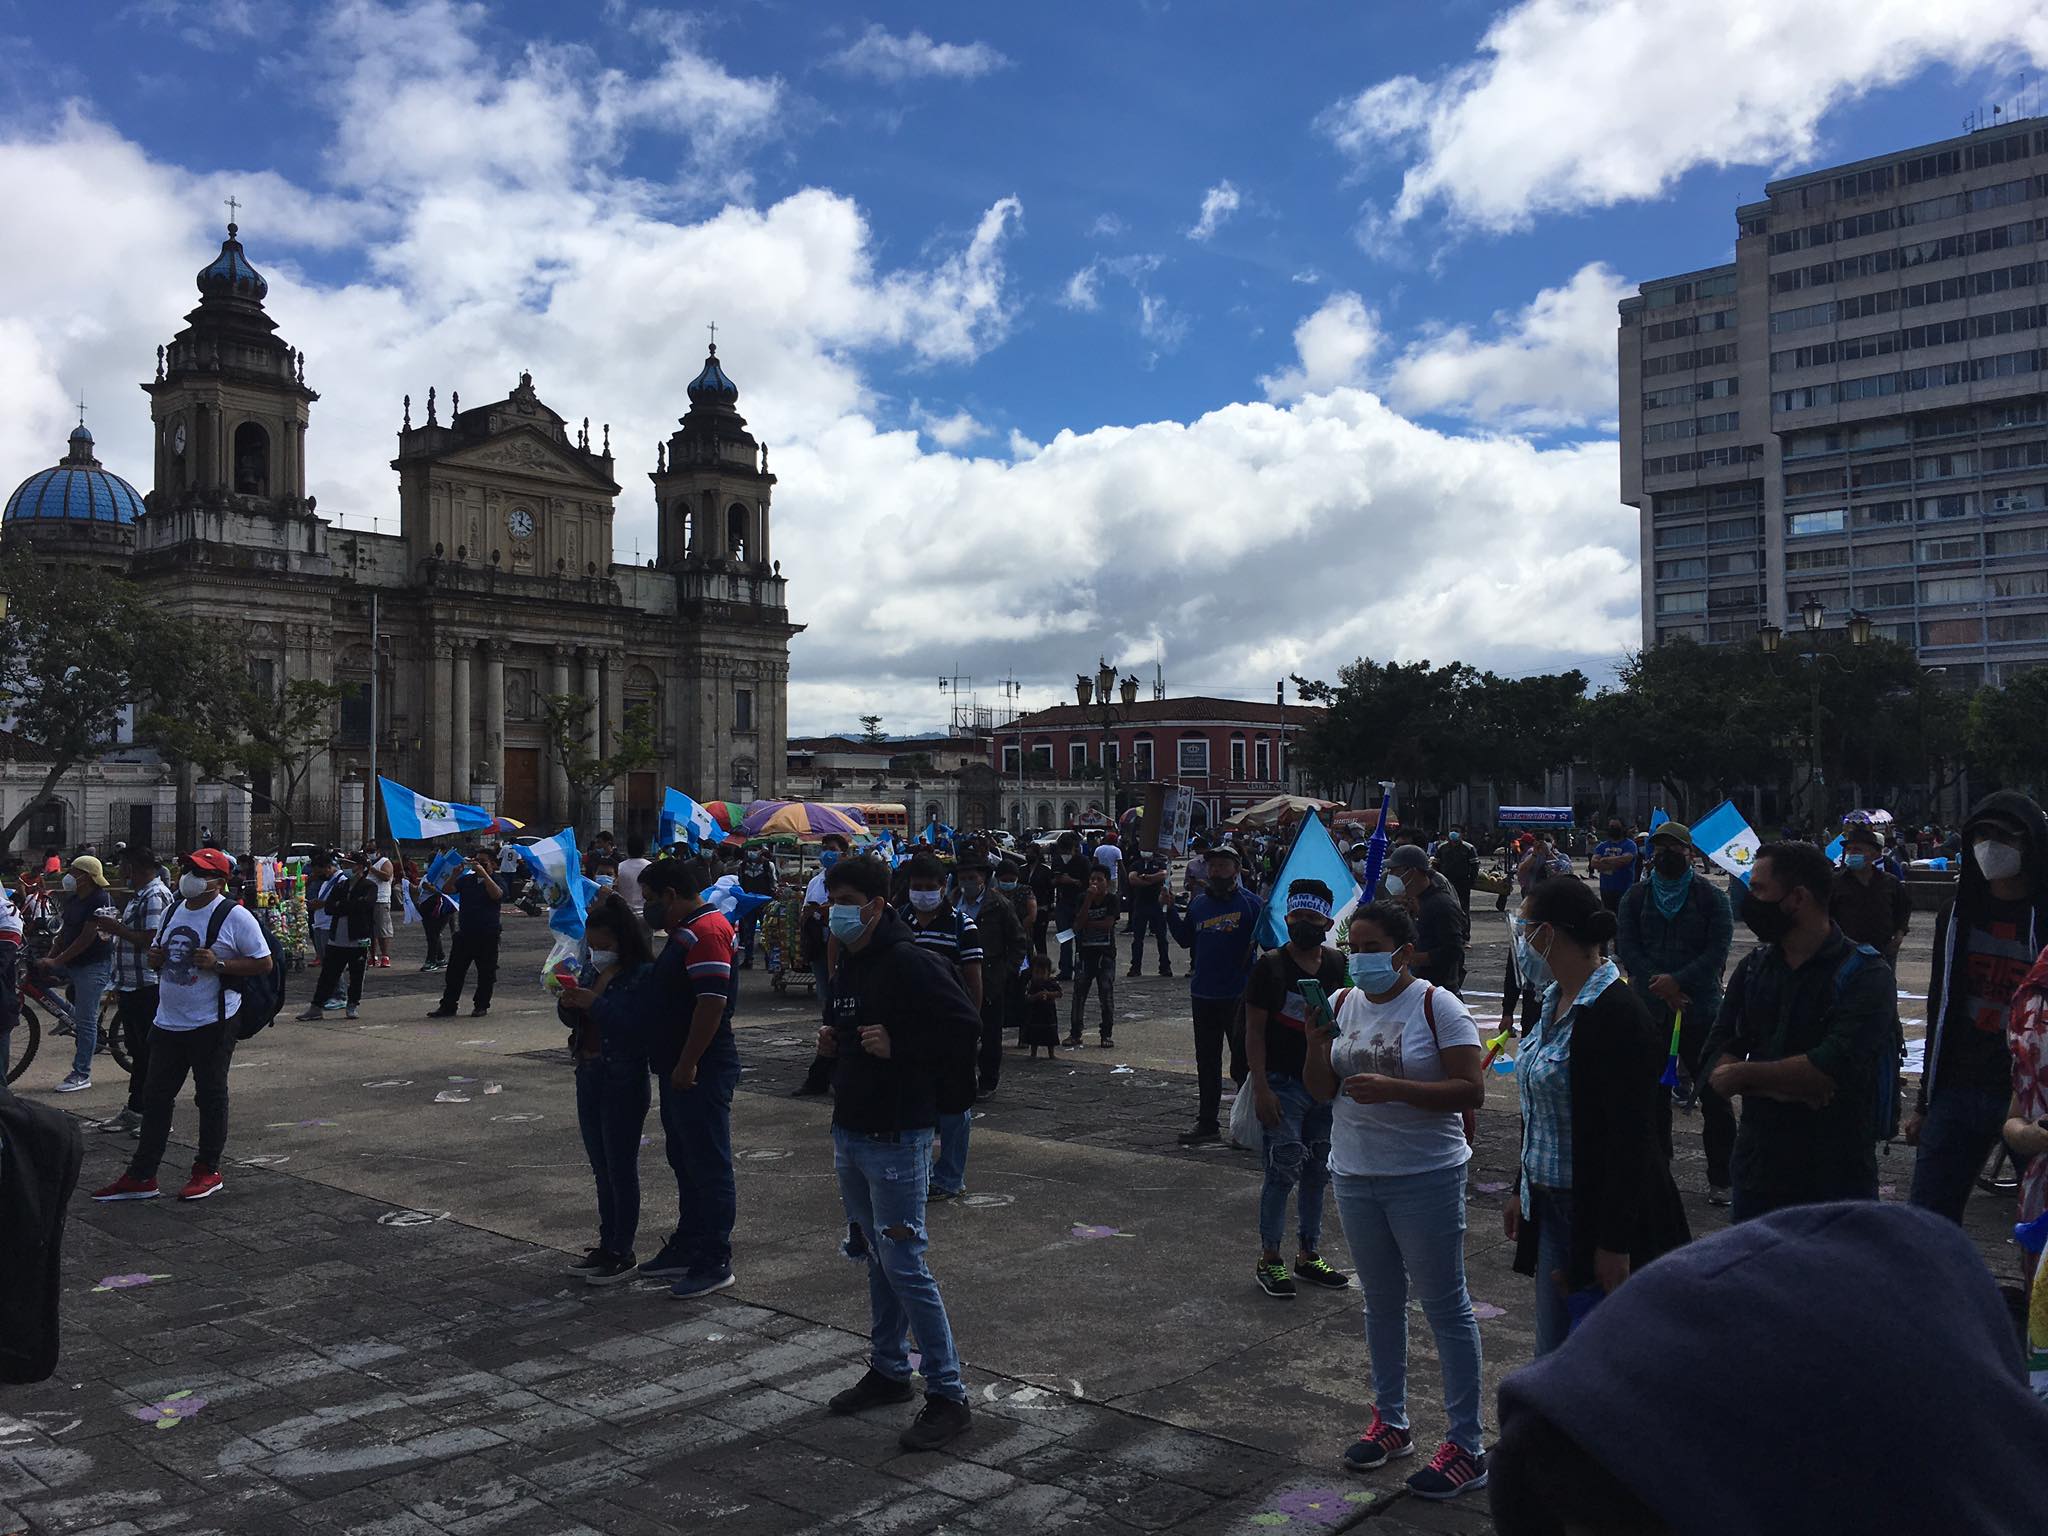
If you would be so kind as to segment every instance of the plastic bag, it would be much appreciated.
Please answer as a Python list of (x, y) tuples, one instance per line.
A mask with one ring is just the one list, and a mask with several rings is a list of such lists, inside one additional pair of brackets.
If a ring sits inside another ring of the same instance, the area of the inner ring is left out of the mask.
[(543, 967), (542, 983), (548, 991), (558, 993), (565, 986), (575, 986), (580, 975), (584, 946), (582, 941), (555, 933), (552, 946)]
[(1249, 1079), (1238, 1090), (1231, 1108), (1229, 1126), (1229, 1138), (1236, 1145), (1246, 1150), (1258, 1152), (1263, 1150), (1264, 1128), (1258, 1118), (1256, 1110), (1256, 1097)]

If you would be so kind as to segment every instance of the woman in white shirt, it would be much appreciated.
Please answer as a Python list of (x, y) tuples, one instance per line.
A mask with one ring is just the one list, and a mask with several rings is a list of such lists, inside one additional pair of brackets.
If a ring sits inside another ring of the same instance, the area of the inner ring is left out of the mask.
[(1350, 1470), (1370, 1471), (1415, 1452), (1406, 1409), (1407, 1307), (1411, 1286), (1434, 1335), (1444, 1376), (1448, 1434), (1429, 1465), (1407, 1481), (1411, 1492), (1445, 1500), (1486, 1484), (1486, 1465), (1481, 1428), (1482, 1346), (1464, 1275), (1465, 1165), (1472, 1154), (1462, 1117), (1485, 1101), (1480, 1031), (1459, 998), (1412, 976), (1406, 966), (1417, 936), (1411, 916), (1399, 904), (1381, 899), (1358, 910), (1350, 923), (1350, 987), (1339, 994), (1334, 1033), (1311, 1030), (1305, 1081), (1312, 1096), (1335, 1103), (1329, 1161), (1335, 1200), (1362, 1291), (1375, 1401), (1372, 1422), (1343, 1457)]

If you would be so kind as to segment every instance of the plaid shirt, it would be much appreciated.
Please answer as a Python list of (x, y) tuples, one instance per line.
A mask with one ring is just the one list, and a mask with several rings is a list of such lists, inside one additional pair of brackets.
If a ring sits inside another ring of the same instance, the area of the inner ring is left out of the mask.
[(1570, 1053), (1575, 1013), (1620, 979), (1618, 967), (1609, 959), (1597, 967), (1559, 1018), (1560, 987), (1554, 981), (1545, 991), (1541, 1015), (1535, 1029), (1522, 1042), (1516, 1061), (1517, 1086), (1523, 1124), (1521, 1202), (1523, 1217), (1531, 1216), (1533, 1186), (1565, 1191), (1572, 1187), (1572, 1138)]
[[(174, 899), (162, 877), (153, 877), (126, 905), (121, 916), (123, 926), (148, 932), (152, 937), (161, 932)], [(158, 986), (158, 973), (146, 963), (147, 946), (119, 940), (115, 945), (115, 989), (121, 992), (132, 992)]]

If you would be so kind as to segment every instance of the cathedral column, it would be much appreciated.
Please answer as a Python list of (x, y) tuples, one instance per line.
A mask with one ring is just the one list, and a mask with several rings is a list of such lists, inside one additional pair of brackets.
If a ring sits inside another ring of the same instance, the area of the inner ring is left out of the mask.
[[(550, 818), (565, 821), (568, 811), (568, 787), (566, 771), (553, 740), (543, 743), (543, 752), (547, 759)], [(558, 696), (570, 694), (568, 647), (558, 645), (550, 648), (550, 693)]]
[(586, 706), (581, 720), (590, 733), (586, 749), (594, 756), (601, 755), (603, 730), (601, 718), (601, 701), (603, 696), (600, 666), (600, 653), (593, 647), (585, 647), (582, 652), (582, 679), (581, 696)]
[(429, 778), (437, 781), (424, 788), (424, 794), (453, 797), (453, 719), (452, 702), (454, 691), (455, 647), (448, 637), (437, 637), (432, 644), (433, 669), (425, 714), (432, 723), (428, 760), (432, 767)]
[(458, 637), (453, 646), (451, 705), (452, 727), (450, 738), (451, 768), (450, 798), (466, 803), (470, 798), (471, 763), (471, 706), (472, 640)]
[[(618, 750), (624, 733), (623, 687), (625, 676), (626, 659), (623, 652), (606, 652), (604, 659), (604, 670), (600, 733), (602, 754), (608, 756)], [(626, 783), (623, 775), (616, 775), (606, 789), (605, 820), (614, 826), (623, 819), (627, 802)]]
[(504, 786), (505, 690), (504, 664), (500, 650), (493, 644), (486, 657), (485, 680), (483, 754), (492, 784), (496, 787), (500, 803), (492, 809), (502, 809)]

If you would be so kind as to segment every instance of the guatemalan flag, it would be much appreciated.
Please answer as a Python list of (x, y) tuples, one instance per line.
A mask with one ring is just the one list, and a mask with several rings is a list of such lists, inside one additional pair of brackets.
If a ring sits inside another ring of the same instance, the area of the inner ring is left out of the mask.
[(1761, 843), (1758, 835), (1731, 801), (1725, 800), (1691, 828), (1695, 849), (1746, 885), (1749, 880), (1751, 867)]
[(559, 893), (549, 918), (549, 929), (565, 937), (580, 940), (583, 936), (588, 904), (600, 888), (581, 874), (581, 860), (573, 828), (566, 828), (552, 837), (530, 844), (514, 844), (517, 855), (525, 861), (537, 879), (551, 886)]
[(740, 888), (738, 876), (729, 874), (721, 877), (701, 892), (701, 898), (725, 916), (736, 928), (745, 917), (769, 905), (774, 898), (769, 895), (745, 892)]
[(435, 800), (380, 776), (378, 781), (392, 835), (397, 840), (420, 840), (463, 832), (491, 830), (497, 820), (490, 811), (480, 806)]
[(678, 842), (687, 842), (693, 850), (703, 842), (720, 843), (728, 842), (729, 834), (717, 822), (708, 810), (680, 791), (671, 787), (666, 789), (664, 806), (659, 819), (658, 844), (663, 847), (672, 846)]
[(1333, 891), (1333, 933), (1345, 931), (1351, 914), (1365, 894), (1319, 814), (1312, 812), (1305, 817), (1293, 845), (1275, 881), (1273, 892), (1261, 917), (1258, 932), (1259, 942), (1273, 948), (1287, 943), (1285, 917), (1288, 887), (1296, 879), (1313, 878), (1323, 881)]

